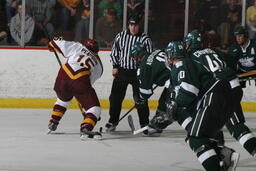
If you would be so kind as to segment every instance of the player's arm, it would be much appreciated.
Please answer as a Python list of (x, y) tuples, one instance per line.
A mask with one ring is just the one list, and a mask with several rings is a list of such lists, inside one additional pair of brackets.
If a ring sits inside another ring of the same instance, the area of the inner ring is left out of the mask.
[(121, 49), (119, 45), (120, 35), (119, 33), (115, 38), (115, 41), (114, 39), (112, 50), (110, 55), (112, 64), (113, 66), (113, 68), (118, 68), (119, 66), (120, 53)]
[(238, 69), (238, 63), (239, 55), (238, 50), (234, 44), (228, 51), (227, 55), (226, 56), (226, 60), (227, 66), (234, 70), (236, 73)]
[(177, 103), (179, 107), (187, 107), (191, 105), (198, 96), (199, 92), (199, 89), (195, 82), (198, 81), (192, 79), (193, 77), (190, 72), (184, 70), (180, 70), (178, 74), (178, 78), (180, 81), (179, 85), (175, 87), (176, 96), (175, 100)]
[(54, 39), (48, 43), (49, 48), (50, 50), (54, 50), (55, 52), (60, 53), (65, 57), (70, 57), (74, 52), (74, 48), (76, 48), (83, 45), (79, 44), (81, 43), (70, 41), (66, 41), (62, 39), (64, 38), (60, 37), (54, 37), (56, 38), (52, 38)]
[(142, 99), (148, 99), (153, 93), (152, 87), (153, 83), (152, 77), (151, 75), (151, 71), (149, 67), (145, 66), (146, 67), (140, 67), (137, 72), (137, 77), (139, 81), (140, 85), (139, 84), (140, 96)]
[(148, 37), (144, 43), (146, 46), (147, 51), (148, 53), (152, 53), (153, 51), (153, 45), (151, 39)]

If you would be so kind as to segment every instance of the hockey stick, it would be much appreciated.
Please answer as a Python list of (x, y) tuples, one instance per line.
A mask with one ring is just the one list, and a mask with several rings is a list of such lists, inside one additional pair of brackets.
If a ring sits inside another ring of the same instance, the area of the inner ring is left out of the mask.
[[(118, 124), (122, 119), (123, 121), (123, 117), (124, 119), (136, 106), (135, 105), (130, 109), (119, 119), (117, 123), (114, 124), (117, 125), (118, 125)], [(155, 90), (158, 86), (157, 85), (152, 89)]]
[(243, 77), (256, 75), (256, 70), (252, 70), (254, 71), (251, 71), (244, 73), (239, 74), (236, 76), (240, 78)]
[[(62, 64), (60, 59), (57, 53), (53, 47), (52, 49), (57, 60), (60, 67), (62, 67)], [(48, 33), (46, 28), (45, 27), (43, 23), (42, 26), (44, 32), (47, 37), (47, 38), (50, 42), (51, 39), (49, 33)], [(82, 115), (86, 114), (85, 113), (83, 110), (83, 109), (80, 103), (78, 101), (78, 105), (80, 112), (81, 110)]]
[(137, 130), (135, 130), (133, 131), (133, 135), (135, 135), (143, 132), (144, 131), (149, 129), (149, 126), (146, 126)]
[(137, 130), (135, 130), (135, 128), (132, 116), (130, 114), (128, 117), (128, 122), (134, 136), (135, 135), (141, 133), (147, 130), (148, 130), (148, 133), (146, 134), (151, 135), (155, 134), (156, 135), (155, 133), (160, 133), (162, 132), (157, 132), (159, 131), (155, 129), (150, 127), (149, 125), (148, 127), (148, 125), (141, 128)]
[[(51, 38), (48, 32), (43, 23), (42, 22), (42, 27), (44, 32), (46, 36), (49, 41), (51, 40)], [(61, 68), (62, 64), (58, 55), (54, 48), (53, 47), (53, 51), (55, 56), (57, 60), (59, 65), (60, 65)]]
[(133, 134), (134, 135), (138, 134), (144, 131), (149, 129), (149, 126), (145, 126), (137, 130), (135, 130), (135, 128), (132, 116), (130, 114), (128, 117), (128, 123), (130, 127)]
[(132, 116), (130, 114), (128, 117), (128, 123), (133, 133), (135, 130), (135, 128)]
[(118, 120), (117, 125), (122, 119), (123, 121), (123, 117), (124, 119), (136, 106), (135, 105), (130, 109)]

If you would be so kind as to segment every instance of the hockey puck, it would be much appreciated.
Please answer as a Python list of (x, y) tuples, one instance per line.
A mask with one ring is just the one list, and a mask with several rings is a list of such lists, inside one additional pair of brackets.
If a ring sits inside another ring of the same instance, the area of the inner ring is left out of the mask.
[(89, 133), (88, 138), (93, 138), (95, 136), (91, 134), (90, 135)]
[(101, 133), (102, 133), (103, 128), (101, 126), (99, 129), (100, 134)]

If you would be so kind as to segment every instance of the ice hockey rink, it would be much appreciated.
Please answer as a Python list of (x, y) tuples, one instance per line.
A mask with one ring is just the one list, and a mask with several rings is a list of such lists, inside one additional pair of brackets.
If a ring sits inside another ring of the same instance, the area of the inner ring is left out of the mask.
[[(50, 109), (0, 109), (0, 171), (79, 171), (83, 170), (90, 171), (199, 171), (203, 170), (195, 155), (184, 141), (186, 133), (175, 123), (171, 125), (163, 132), (161, 137), (144, 137), (141, 135), (132, 135), (127, 122), (127, 118), (121, 121), (117, 128), (117, 132), (113, 134), (103, 134), (103, 140), (98, 140), (81, 141), (79, 137), (79, 127), (82, 117), (79, 110), (68, 110), (62, 120), (55, 134), (47, 135), (47, 126), (51, 111)], [(240, 153), (240, 160), (238, 164), (237, 171), (256, 171), (256, 158), (251, 157), (224, 129), (225, 134), (226, 144)], [(246, 118), (248, 126), (256, 133), (256, 113), (246, 113)], [(102, 118), (97, 125), (96, 130), (105, 124), (108, 118), (108, 111), (103, 109)], [(138, 120), (136, 111), (132, 111), (131, 114), (134, 118), (135, 126), (138, 130)], [(151, 111), (151, 117), (155, 112)], [(122, 115), (127, 111), (123, 110)]]

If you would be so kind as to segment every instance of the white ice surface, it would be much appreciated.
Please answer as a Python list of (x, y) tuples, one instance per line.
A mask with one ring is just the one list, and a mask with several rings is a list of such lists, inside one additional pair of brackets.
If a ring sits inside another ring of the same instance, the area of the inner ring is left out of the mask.
[[(13, 109), (0, 109), (0, 171), (101, 171), (196, 171), (203, 170), (195, 155), (184, 141), (186, 133), (176, 124), (171, 125), (160, 137), (144, 137), (140, 135), (133, 136), (128, 128), (127, 118), (121, 121), (116, 133), (112, 135), (104, 134), (102, 142), (93, 140), (87, 141), (81, 141), (79, 137), (79, 128), (82, 117), (78, 110), (68, 110), (62, 120), (55, 134), (50, 135), (46, 135), (48, 121), (50, 117), (51, 110)], [(240, 153), (240, 160), (238, 166), (237, 171), (256, 171), (256, 158), (251, 157), (225, 130), (226, 144)], [(247, 113), (246, 117), (248, 125), (256, 134), (256, 113)], [(108, 111), (102, 111), (102, 120), (98, 122), (96, 130), (104, 126), (108, 118)], [(138, 130), (138, 120), (137, 115), (134, 111), (130, 113), (134, 116), (135, 126)], [(151, 116), (155, 111), (151, 111)], [(122, 111), (122, 115), (126, 111)]]

